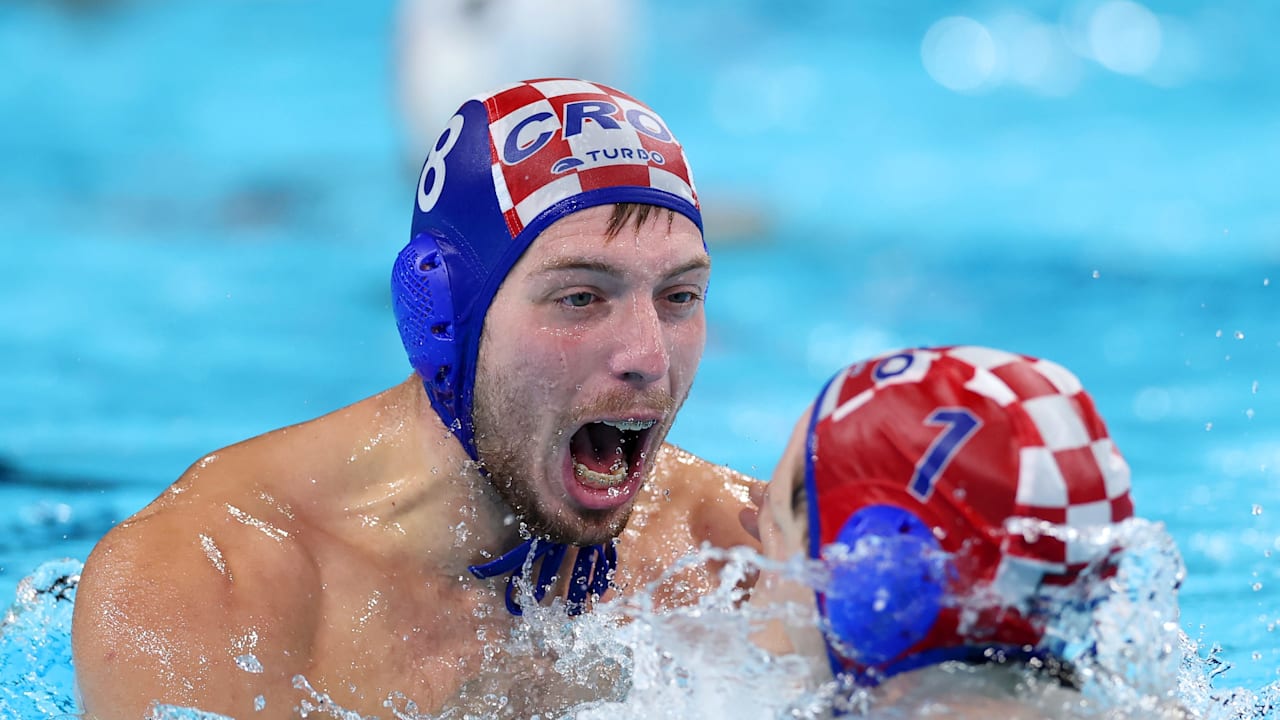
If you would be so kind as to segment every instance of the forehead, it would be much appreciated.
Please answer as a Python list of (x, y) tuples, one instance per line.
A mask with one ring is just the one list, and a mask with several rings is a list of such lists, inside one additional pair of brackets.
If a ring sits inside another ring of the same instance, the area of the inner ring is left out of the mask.
[(696, 225), (682, 214), (656, 207), (638, 229), (630, 219), (610, 238), (608, 227), (615, 205), (604, 205), (584, 209), (562, 217), (537, 236), (514, 269), (513, 273), (533, 273), (566, 260), (584, 259), (621, 264), (620, 269), (650, 270), (660, 272), (706, 255), (701, 234)]

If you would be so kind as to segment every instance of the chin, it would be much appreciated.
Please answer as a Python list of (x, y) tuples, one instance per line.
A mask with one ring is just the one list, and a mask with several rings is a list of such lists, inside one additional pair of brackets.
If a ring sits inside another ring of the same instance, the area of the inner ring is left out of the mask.
[(610, 542), (624, 530), (630, 517), (632, 503), (624, 506), (606, 510), (586, 510), (564, 506), (557, 510), (550, 511), (542, 510), (521, 516), (529, 530), (536, 535), (556, 542), (582, 546), (596, 545)]
[[(566, 474), (567, 462), (558, 463), (557, 472), (511, 472), (507, 463), (485, 459), (486, 477), (498, 495), (532, 535), (561, 543), (585, 546), (608, 542), (622, 532), (629, 519), (636, 492), (628, 481), (627, 497), (620, 503), (616, 496), (605, 498), (604, 507), (595, 507), (590, 503), (579, 502), (566, 491), (565, 485), (570, 481)], [(540, 475), (545, 478), (541, 481), (532, 481)]]
[(559, 542), (580, 545), (602, 544), (616, 537), (625, 529), (637, 496), (645, 483), (671, 423), (676, 405), (666, 393), (656, 392), (645, 396), (628, 393), (602, 397), (547, 429), (539, 441), (528, 434), (519, 439), (502, 430), (512, 425), (511, 419), (477, 408), (477, 427), (492, 427), (490, 432), (477, 434), (477, 449), (497, 493), (533, 533)]

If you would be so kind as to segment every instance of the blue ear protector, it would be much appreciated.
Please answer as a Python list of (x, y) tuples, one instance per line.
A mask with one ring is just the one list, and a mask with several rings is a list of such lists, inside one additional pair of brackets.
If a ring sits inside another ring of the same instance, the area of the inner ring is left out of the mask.
[(459, 348), (455, 336), (453, 300), (448, 271), (436, 230), (416, 234), (399, 255), (393, 268), (392, 285), (396, 322), (412, 365), (434, 391), (429, 394), (431, 403), (446, 425), (456, 433), (468, 419), (458, 418), (454, 412), (454, 397), (459, 390), (458, 369)]
[(950, 565), (943, 561), (940, 544), (928, 525), (910, 511), (892, 505), (872, 505), (859, 510), (849, 518), (838, 533), (837, 542), (851, 549), (848, 555), (832, 565), (831, 585), (825, 596), (825, 613), (830, 632), (837, 638), (843, 654), (863, 665), (876, 666), (889, 662), (925, 637), (933, 627), (941, 610)]

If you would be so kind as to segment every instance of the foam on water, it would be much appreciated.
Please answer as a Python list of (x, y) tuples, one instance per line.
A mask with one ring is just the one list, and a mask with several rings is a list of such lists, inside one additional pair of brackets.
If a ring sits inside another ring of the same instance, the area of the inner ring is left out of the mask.
[(73, 603), (82, 565), (78, 561), (66, 559), (46, 562), (18, 584), (15, 601), (0, 622), (0, 718), (72, 718), (80, 710), (74, 691), (70, 632)]
[[(1016, 701), (1043, 717), (1171, 718), (1175, 706), (1209, 720), (1274, 717), (1280, 695), (1280, 683), (1256, 691), (1225, 687), (1230, 666), (1216, 646), (1187, 637), (1179, 628), (1175, 589), (1185, 577), (1181, 557), (1162, 525), (1134, 519), (1112, 534), (1073, 536), (1071, 541), (1123, 548), (1114, 572), (1058, 597), (1046, 635), (1074, 665), (1082, 691), (1068, 694), (1032, 671), (948, 665), (916, 674), (910, 691), (888, 702), (885, 691), (869, 691), (811, 679), (816, 660), (796, 655), (774, 657), (749, 639), (767, 621), (814, 622), (814, 612), (791, 606), (757, 608), (743, 604), (742, 582), (765, 569), (821, 588), (833, 573), (803, 557), (777, 564), (746, 549), (726, 551), (707, 548), (675, 564), (659, 582), (569, 621), (561, 599), (540, 607), (525, 599), (526, 618), (509, 637), (495, 639), (488, 645), (485, 680), (467, 686), (455, 707), (435, 715), (422, 711), (411, 698), (396, 693), (387, 699), (385, 717), (400, 720), (456, 720), (485, 717), (596, 718), (825, 718), (834, 707), (874, 718), (916, 717), (1003, 700)], [(16, 600), (0, 626), (0, 718), (73, 718), (78, 712), (70, 648), (71, 615), (81, 564), (73, 560), (48, 561), (20, 583)], [(693, 606), (665, 611), (654, 610), (655, 590), (686, 567), (709, 560), (724, 562), (719, 585)], [(363, 720), (359, 714), (344, 709), (302, 675), (293, 680), (299, 694), (293, 711), (297, 717)], [(190, 708), (156, 705), (148, 716), (160, 720), (217, 720), (220, 716)], [(246, 673), (261, 672), (261, 663), (249, 652), (235, 659)]]

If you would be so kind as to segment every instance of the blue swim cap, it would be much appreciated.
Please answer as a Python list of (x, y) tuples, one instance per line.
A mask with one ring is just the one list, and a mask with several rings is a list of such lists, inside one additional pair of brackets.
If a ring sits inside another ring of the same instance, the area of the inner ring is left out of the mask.
[(411, 364), (422, 378), (433, 407), (473, 459), (477, 459), (471, 415), (477, 354), (484, 318), (501, 283), (536, 236), (563, 216), (594, 206), (624, 202), (654, 205), (681, 213), (702, 229), (701, 215), (692, 176), (681, 146), (656, 112), (626, 94), (605, 86), (576, 79), (542, 79), (520, 82), (468, 100), (449, 121), (424, 163), (417, 188), (410, 241), (396, 259), (392, 274), (392, 294), (397, 325)]

